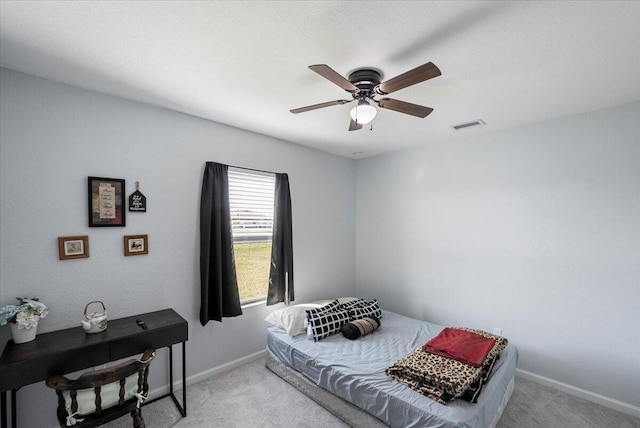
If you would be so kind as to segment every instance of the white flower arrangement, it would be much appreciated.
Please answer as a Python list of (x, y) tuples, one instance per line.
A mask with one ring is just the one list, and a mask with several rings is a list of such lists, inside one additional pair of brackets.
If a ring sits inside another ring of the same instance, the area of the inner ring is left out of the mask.
[(7, 322), (13, 323), (17, 325), (19, 329), (29, 329), (37, 326), (38, 322), (48, 314), (48, 307), (44, 304), (38, 301), (38, 298), (32, 298), (16, 297), (20, 305), (7, 305), (0, 308), (0, 326), (7, 324)]

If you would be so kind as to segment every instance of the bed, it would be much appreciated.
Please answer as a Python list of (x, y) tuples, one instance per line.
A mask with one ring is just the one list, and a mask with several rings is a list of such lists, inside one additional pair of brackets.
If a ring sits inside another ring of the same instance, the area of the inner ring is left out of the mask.
[(514, 375), (518, 357), (517, 349), (509, 344), (502, 352), (476, 403), (456, 399), (445, 405), (432, 400), (386, 375), (385, 369), (440, 333), (444, 327), (435, 324), (406, 317), (393, 312), (382, 310), (381, 324), (378, 329), (355, 340), (348, 340), (339, 333), (331, 335), (317, 342), (309, 339), (306, 334), (292, 336), (280, 327), (269, 326), (267, 330), (267, 367), (272, 371), (313, 399), (351, 426), (358, 427), (390, 426), (397, 427), (480, 428), (495, 427), (514, 389)]

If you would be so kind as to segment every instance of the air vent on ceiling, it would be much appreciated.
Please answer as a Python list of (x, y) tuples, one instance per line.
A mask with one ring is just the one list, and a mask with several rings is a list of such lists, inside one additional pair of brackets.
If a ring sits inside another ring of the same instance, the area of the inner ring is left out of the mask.
[(455, 131), (459, 131), (460, 130), (467, 129), (478, 126), (484, 126), (487, 124), (482, 120), (478, 119), (478, 120), (473, 121), (456, 125), (450, 127)]

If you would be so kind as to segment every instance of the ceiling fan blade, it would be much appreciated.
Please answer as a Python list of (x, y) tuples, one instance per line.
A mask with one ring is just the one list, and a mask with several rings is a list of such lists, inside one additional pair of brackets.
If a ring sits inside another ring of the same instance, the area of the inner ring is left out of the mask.
[(422, 65), (400, 75), (381, 83), (376, 90), (376, 91), (382, 95), (386, 95), (401, 89), (441, 75), (441, 71), (431, 62)]
[(343, 89), (347, 91), (353, 92), (359, 89), (348, 80), (334, 70), (328, 66), (324, 64), (310, 65), (309, 68)]
[(290, 110), (290, 112), (295, 114), (326, 107), (337, 105), (345, 104), (354, 100), (334, 100), (336, 101), (332, 101), (311, 105), (307, 106)]
[(432, 108), (410, 103), (398, 100), (387, 98), (383, 98), (378, 101), (378, 105), (383, 108), (423, 118), (430, 114), (433, 110)]
[(349, 131), (352, 131), (362, 129), (363, 125), (351, 119), (349, 127)]

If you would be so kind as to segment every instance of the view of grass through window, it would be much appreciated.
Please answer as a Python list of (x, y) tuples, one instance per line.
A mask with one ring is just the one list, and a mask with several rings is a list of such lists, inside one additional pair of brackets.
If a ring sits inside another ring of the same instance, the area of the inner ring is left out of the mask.
[(234, 251), (238, 284), (241, 301), (247, 301), (267, 295), (270, 268), (271, 246), (271, 242), (261, 242), (253, 243), (239, 242), (234, 244)]
[(274, 174), (242, 169), (230, 168), (228, 173), (229, 181), (229, 197), (236, 270), (240, 300), (244, 304), (265, 299), (268, 293), (272, 237), (275, 182)]

